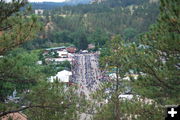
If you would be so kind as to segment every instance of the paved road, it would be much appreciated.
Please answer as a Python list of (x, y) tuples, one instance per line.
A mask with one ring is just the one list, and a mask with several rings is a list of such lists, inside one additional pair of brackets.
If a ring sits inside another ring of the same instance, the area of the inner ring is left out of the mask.
[[(101, 76), (102, 76), (100, 70), (99, 71), (98, 55), (96, 54), (90, 53), (92, 54), (75, 54), (74, 59), (74, 64), (72, 72), (73, 72), (73, 81), (78, 84), (79, 88), (78, 91), (80, 95), (85, 95), (88, 100), (93, 100), (90, 98), (90, 94), (94, 91), (98, 89), (98, 86), (100, 82)], [(86, 113), (82, 113), (80, 119), (81, 120), (91, 120), (92, 115)]]
[(99, 67), (98, 59), (98, 55), (96, 54), (90, 53), (92, 54), (75, 54), (74, 59), (73, 75), (73, 81), (79, 85), (79, 92), (80, 94), (84, 94), (87, 98), (87, 99), (91, 99), (89, 98), (90, 93), (98, 89), (98, 84), (101, 82), (99, 81), (101, 78), (101, 73), (98, 67)]

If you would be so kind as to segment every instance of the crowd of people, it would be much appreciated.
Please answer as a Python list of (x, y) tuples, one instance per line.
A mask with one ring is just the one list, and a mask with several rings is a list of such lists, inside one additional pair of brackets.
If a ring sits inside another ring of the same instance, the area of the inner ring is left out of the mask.
[(74, 59), (72, 73), (73, 73), (72, 78), (73, 82), (78, 84), (79, 86), (79, 90), (80, 94), (86, 94), (84, 95), (89, 96), (89, 93), (98, 89), (98, 85), (101, 79), (101, 71), (99, 70), (98, 55), (94, 53), (89, 53), (85, 54), (75, 54)]

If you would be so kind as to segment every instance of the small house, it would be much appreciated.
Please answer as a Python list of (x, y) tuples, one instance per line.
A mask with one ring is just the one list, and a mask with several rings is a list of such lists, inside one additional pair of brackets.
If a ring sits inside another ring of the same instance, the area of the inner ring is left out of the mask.
[(69, 46), (71, 47), (67, 47), (66, 50), (70, 53), (75, 53), (77, 50), (77, 48), (73, 46)]

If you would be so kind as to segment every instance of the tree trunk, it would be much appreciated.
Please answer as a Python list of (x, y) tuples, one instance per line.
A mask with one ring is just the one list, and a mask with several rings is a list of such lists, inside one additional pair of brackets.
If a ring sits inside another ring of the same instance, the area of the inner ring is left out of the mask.
[(117, 66), (116, 73), (116, 85), (115, 98), (115, 120), (120, 120), (120, 111), (119, 100), (119, 96), (118, 92), (119, 90), (119, 70)]

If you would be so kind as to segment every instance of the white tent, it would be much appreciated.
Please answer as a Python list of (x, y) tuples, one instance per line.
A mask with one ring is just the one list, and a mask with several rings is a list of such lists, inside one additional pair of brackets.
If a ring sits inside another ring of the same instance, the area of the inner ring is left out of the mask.
[(51, 76), (50, 78), (50, 82), (53, 82), (55, 78), (56, 79), (57, 79), (61, 82), (65, 82), (65, 83), (69, 82), (72, 75), (72, 72), (65, 70), (58, 72), (56, 76)]

